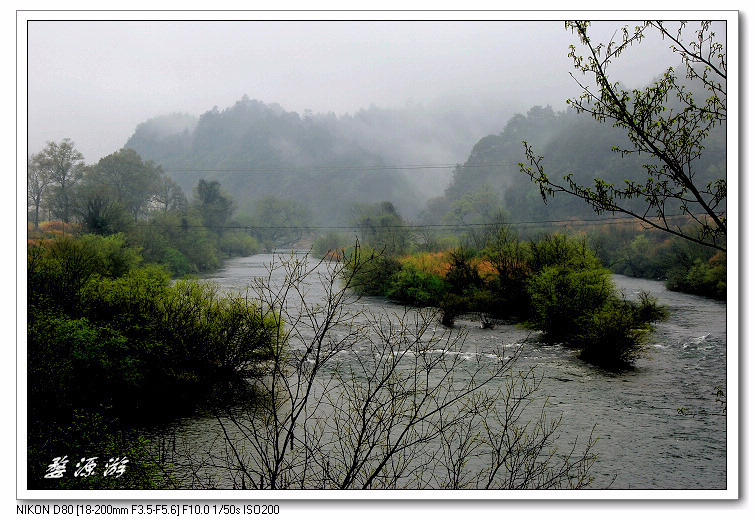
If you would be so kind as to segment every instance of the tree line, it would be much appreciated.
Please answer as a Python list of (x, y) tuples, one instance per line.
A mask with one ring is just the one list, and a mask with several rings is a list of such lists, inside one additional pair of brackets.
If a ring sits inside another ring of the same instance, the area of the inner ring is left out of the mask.
[(272, 195), (263, 196), (251, 203), (245, 201), (245, 210), (239, 212), (239, 201), (231, 195), (219, 181), (199, 178), (189, 199), (179, 184), (151, 160), (145, 161), (133, 149), (122, 149), (101, 159), (95, 164), (87, 165), (72, 140), (66, 138), (59, 142), (49, 142), (43, 150), (29, 156), (27, 168), (27, 191), (29, 234), (31, 240), (65, 234), (88, 233), (104, 236), (123, 234), (131, 245), (139, 246), (145, 261), (165, 265), (174, 277), (218, 268), (223, 257), (251, 255), (262, 250), (295, 243), (304, 235), (300, 228), (310, 223), (311, 215), (306, 207), (291, 200)]

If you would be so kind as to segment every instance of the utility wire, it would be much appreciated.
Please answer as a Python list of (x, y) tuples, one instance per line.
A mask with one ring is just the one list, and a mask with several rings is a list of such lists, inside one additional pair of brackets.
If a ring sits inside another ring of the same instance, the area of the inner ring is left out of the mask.
[[(164, 224), (147, 221), (139, 221), (136, 225), (146, 227), (152, 226), (161, 227), (184, 228), (232, 229), (249, 230), (299, 230), (303, 231), (332, 230), (357, 230), (367, 227), (375, 229), (419, 229), (430, 228), (463, 229), (505, 225), (559, 225), (586, 226), (607, 224), (640, 223), (635, 217), (609, 217), (607, 218), (525, 221), (512, 221), (477, 223), (443, 224), (412, 224), (390, 225), (372, 225), (368, 226), (352, 225), (292, 225), (288, 226), (284, 225), (271, 226), (267, 225), (245, 225), (241, 224), (217, 226), (210, 226), (202, 224)], [(666, 218), (687, 217), (686, 213), (685, 214), (667, 215)]]
[(440, 169), (449, 169), (458, 167), (469, 168), (504, 167), (513, 165), (508, 163), (488, 164), (479, 164), (469, 165), (456, 163), (454, 164), (403, 165), (389, 166), (324, 166), (302, 167), (271, 167), (247, 168), (163, 168), (164, 172), (218, 173), (252, 173), (277, 172), (340, 171), (384, 171), (407, 170)]

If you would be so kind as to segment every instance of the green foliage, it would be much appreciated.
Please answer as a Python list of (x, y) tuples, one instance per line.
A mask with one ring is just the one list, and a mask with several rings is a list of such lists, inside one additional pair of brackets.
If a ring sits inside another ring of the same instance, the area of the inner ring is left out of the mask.
[(173, 247), (165, 247), (162, 251), (160, 262), (170, 271), (173, 276), (182, 276), (192, 272), (192, 268), (187, 257), (179, 250)]
[(631, 302), (619, 297), (609, 270), (604, 268), (584, 237), (575, 238), (560, 234), (544, 236), (524, 243), (505, 225), (486, 233), (481, 251), (461, 247), (445, 253), (422, 253), (399, 259), (360, 248), (353, 250), (346, 260), (349, 274), (353, 273), (353, 287), (363, 294), (385, 296), (405, 305), (438, 307), (440, 323), (451, 327), (460, 315), (477, 314), (483, 327), (494, 327), (497, 320), (516, 317), (531, 327), (542, 330), (546, 339), (577, 349), (584, 360), (607, 367), (624, 367), (630, 365), (642, 351), (650, 324), (666, 318), (665, 310), (646, 294), (641, 294), (639, 302)]
[(120, 205), (134, 220), (146, 214), (148, 206), (158, 189), (158, 183), (164, 175), (162, 168), (151, 161), (144, 161), (135, 150), (126, 148), (100, 159), (97, 164), (88, 169), (82, 183), (100, 190), (106, 190), (111, 201)]
[(480, 187), (472, 191), (467, 192), (459, 199), (451, 202), (448, 212), (443, 217), (443, 224), (463, 226), (470, 224), (476, 224), (494, 222), (502, 222), (503, 217), (502, 212), (501, 199), (496, 190), (493, 186), (487, 183), (483, 183)]
[(393, 300), (402, 303), (413, 306), (421, 307), (437, 305), (443, 298), (448, 289), (447, 283), (437, 275), (420, 270), (410, 264), (404, 263), (399, 271), (394, 274), (386, 295)]
[[(522, 221), (541, 221), (591, 215), (580, 204), (557, 201), (543, 207), (537, 188), (521, 177), (518, 164), (521, 160), (522, 141), (532, 142), (544, 147), (556, 165), (565, 167), (577, 161), (594, 160), (584, 168), (591, 173), (606, 170), (613, 166), (607, 164), (606, 156), (611, 157), (609, 144), (609, 153), (596, 156), (594, 150), (596, 141), (604, 141), (606, 129), (589, 120), (586, 127), (577, 126), (579, 121), (573, 111), (556, 112), (550, 107), (533, 106), (526, 114), (517, 114), (509, 119), (501, 133), (484, 137), (474, 146), (465, 163), (457, 166), (443, 196), (430, 200), (420, 215), (422, 222), (430, 224), (496, 223), (510, 220), (508, 214)], [(565, 141), (569, 142), (556, 152), (555, 147)], [(500, 219), (501, 213), (508, 218)]]
[(155, 305), (155, 338), (169, 346), (172, 360), (180, 366), (197, 370), (200, 376), (206, 377), (246, 368), (253, 362), (270, 356), (274, 337), (280, 334), (276, 319), (256, 304), (239, 295), (220, 296), (217, 287), (209, 283), (192, 280), (180, 280)]
[(490, 233), (486, 241), (482, 254), (495, 268), (497, 275), (489, 285), (492, 292), (491, 299), (488, 305), (495, 309), (495, 313), (510, 316), (525, 316), (529, 307), (529, 295), (526, 289), (526, 281), (530, 274), (531, 264), (530, 247), (519, 240), (516, 234), (507, 226), (498, 226), (495, 231)]
[(261, 249), (259, 242), (252, 236), (246, 233), (239, 231), (234, 231), (223, 235), (219, 240), (218, 250), (232, 256), (250, 256), (259, 253)]
[(85, 178), (85, 182), (78, 186), (76, 193), (76, 211), (81, 221), (83, 227), (87, 232), (103, 235), (108, 235), (121, 232), (125, 232), (131, 229), (134, 223), (134, 218), (128, 212), (125, 206), (117, 200), (113, 190), (108, 187)]
[(203, 225), (209, 229), (214, 234), (221, 235), (225, 232), (225, 228), (228, 224), (235, 209), (235, 203), (233, 199), (222, 186), (220, 182), (216, 180), (208, 181), (204, 179), (200, 179), (195, 189), (194, 196), (192, 200), (192, 206), (199, 216)]
[(672, 242), (664, 236), (662, 241), (658, 233), (640, 233), (632, 236), (627, 236), (624, 243), (615, 236), (610, 238), (610, 231), (608, 239), (613, 243), (613, 251), (608, 251), (604, 253), (607, 265), (610, 265), (613, 272), (629, 276), (656, 279), (665, 279), (669, 270), (675, 263)]
[(439, 303), (440, 319), (441, 324), (447, 327), (453, 327), (457, 317), (465, 312), (468, 306), (468, 302), (464, 297), (452, 292), (447, 292), (441, 299)]
[(598, 269), (602, 266), (594, 251), (590, 249), (588, 242), (585, 238), (573, 238), (563, 234), (542, 235), (538, 240), (530, 240), (530, 267), (534, 273), (546, 267), (561, 266), (576, 270), (591, 269)]
[(139, 360), (140, 345), (136, 345), (119, 331), (105, 324), (98, 324), (86, 318), (70, 318), (64, 315), (49, 315), (42, 319), (34, 320), (29, 328), (28, 340), (29, 392), (30, 404), (37, 413), (56, 413), (74, 407), (107, 407), (127, 404), (126, 400), (141, 396), (133, 394), (144, 384), (144, 359)]
[[(124, 235), (73, 237), (69, 235), (30, 246), (28, 254), (29, 306), (27, 338), (27, 370), (29, 421), (29, 477), (32, 487), (149, 487), (163, 483), (157, 467), (150, 460), (143, 439), (124, 435), (112, 418), (139, 420), (146, 414), (163, 413), (166, 406), (190, 406), (208, 393), (214, 385), (236, 381), (242, 372), (273, 354), (273, 345), (280, 345), (281, 319), (241, 295), (222, 295), (214, 285), (193, 280), (183, 280), (171, 285), (169, 275), (162, 266), (142, 264), (138, 249), (127, 245)], [(108, 456), (128, 457), (132, 463), (124, 479), (88, 479), (42, 480), (46, 466), (56, 455), (73, 457)]]
[(350, 287), (361, 294), (372, 296), (384, 296), (391, 290), (394, 277), (401, 269), (401, 263), (395, 258), (374, 249), (357, 244), (357, 246), (347, 251), (344, 258), (345, 272), (351, 281)]
[(302, 204), (293, 200), (285, 199), (271, 195), (267, 195), (254, 202), (252, 214), (247, 218), (239, 220), (245, 225), (252, 227), (252, 232), (262, 244), (265, 244), (266, 249), (272, 250), (277, 246), (290, 246), (297, 242), (305, 235), (307, 227), (311, 225), (311, 218), (310, 211)]
[(472, 265), (471, 261), (475, 256), (473, 252), (465, 248), (458, 248), (450, 252), (450, 268), (446, 274), (445, 279), (451, 293), (464, 297), (469, 297), (476, 290), (480, 288), (483, 284), (482, 278), (476, 268)]
[(612, 302), (596, 310), (582, 319), (580, 323), (581, 326), (571, 343), (580, 349), (580, 357), (585, 360), (607, 368), (621, 368), (631, 365), (644, 349), (642, 342), (646, 335), (647, 330), (638, 328), (629, 302)]
[(403, 210), (416, 206), (417, 195), (401, 172), (386, 168), (385, 164), (406, 164), (399, 161), (388, 161), (356, 144), (354, 135), (342, 136), (342, 131), (332, 127), (330, 118), (303, 117), (274, 104), (267, 104), (245, 97), (226, 109), (214, 108), (201, 115), (198, 121), (175, 115), (166, 121), (153, 121), (140, 126), (125, 146), (135, 148), (144, 157), (158, 161), (165, 169), (178, 170), (175, 179), (187, 191), (198, 182), (201, 170), (217, 170), (215, 178), (240, 202), (255, 200), (267, 195), (276, 195), (307, 207), (318, 224), (347, 224), (350, 206), (355, 200), (370, 203), (386, 200), (394, 201)]
[(615, 289), (610, 279), (610, 272), (602, 268), (578, 269), (563, 264), (546, 266), (533, 275), (528, 281), (527, 288), (530, 298), (532, 312), (530, 320), (533, 326), (542, 329), (548, 337), (568, 340), (578, 334), (585, 318), (592, 315), (605, 304)]
[(127, 237), (123, 234), (115, 234), (103, 237), (96, 235), (85, 235), (80, 238), (83, 245), (95, 256), (97, 263), (97, 272), (103, 276), (114, 278), (122, 276), (134, 269), (142, 262), (142, 258), (140, 254), (140, 248), (127, 244)]
[(204, 227), (199, 217), (186, 212), (174, 211), (153, 213), (146, 224), (139, 227), (134, 240), (141, 245), (144, 258), (147, 262), (163, 264), (169, 267), (174, 276), (207, 271), (217, 269), (220, 265), (216, 243), (216, 237)]
[(580, 358), (590, 362), (608, 368), (624, 368), (631, 365), (645, 349), (645, 342), (650, 331), (650, 323), (661, 321), (667, 318), (667, 311), (658, 305), (656, 300), (645, 294), (641, 294), (639, 303), (616, 298), (611, 298), (597, 310), (581, 319), (579, 330), (572, 341), (572, 345), (580, 349)]
[(48, 141), (45, 149), (31, 157), (38, 179), (46, 185), (45, 194), (47, 208), (54, 216), (67, 223), (73, 218), (75, 201), (74, 190), (76, 185), (82, 177), (84, 168), (84, 156), (75, 147), (74, 143), (71, 139), (67, 138), (58, 143)]
[(28, 298), (29, 306), (57, 306), (64, 311), (74, 311), (79, 308), (81, 291), (93, 276), (109, 277), (120, 276), (132, 269), (142, 261), (138, 249), (128, 246), (123, 235), (104, 237), (96, 235), (84, 235), (79, 239), (68, 235), (56, 238), (43, 245), (31, 245), (27, 256), (28, 278)]
[(354, 204), (352, 222), (357, 228), (363, 245), (383, 252), (388, 255), (397, 255), (405, 253), (408, 249), (410, 244), (410, 234), (403, 219), (391, 202), (386, 201), (375, 204)]
[(315, 254), (321, 257), (324, 257), (330, 253), (335, 253), (339, 255), (353, 243), (353, 239), (342, 233), (330, 231), (325, 234), (317, 237), (313, 243), (312, 249)]
[(633, 306), (633, 311), (638, 323), (647, 324), (668, 320), (669, 313), (667, 308), (658, 304), (657, 298), (650, 296), (647, 292), (643, 291), (639, 295), (639, 302)]
[[(566, 21), (566, 27), (576, 34), (586, 55), (582, 56), (575, 45), (571, 45), (569, 54), (577, 71), (594, 79), (596, 86), (580, 83), (581, 95), (568, 103), (579, 113), (589, 113), (598, 123), (611, 122), (613, 127), (626, 132), (626, 140), (610, 148), (623, 158), (650, 157), (641, 163), (646, 176), (629, 178), (613, 175), (599, 175), (582, 165), (591, 175), (590, 179), (578, 178), (570, 173), (558, 181), (545, 170), (544, 157), (535, 155), (532, 146), (524, 142), (528, 165), (520, 162), (520, 168), (538, 187), (545, 203), (558, 192), (567, 193), (584, 202), (598, 214), (606, 212), (627, 214), (650, 226), (692, 242), (725, 251), (726, 223), (726, 177), (710, 178), (708, 174), (722, 173), (720, 168), (711, 168), (703, 160), (703, 150), (716, 140), (708, 141), (712, 132), (726, 124), (726, 48), (716, 37), (709, 21), (703, 21), (697, 30), (690, 31), (682, 21), (675, 30), (670, 30), (667, 22), (649, 21), (635, 28), (623, 27), (619, 39), (601, 43), (591, 39), (588, 33), (590, 21)], [(649, 86), (629, 92), (609, 77), (609, 69), (627, 48), (641, 42), (650, 30), (671, 41), (670, 49), (682, 59), (683, 72), (670, 68)], [(693, 235), (678, 226), (667, 211), (673, 208), (698, 224)]]
[(666, 318), (665, 310), (646, 294), (640, 295), (640, 303), (631, 302), (619, 297), (610, 276), (610, 271), (600, 266), (595, 255), (586, 245), (585, 240), (568, 239), (562, 236), (552, 236), (531, 244), (533, 256), (533, 275), (528, 279), (527, 286), (532, 312), (529, 324), (543, 330), (546, 336), (556, 341), (561, 341), (580, 351), (580, 357), (592, 363), (609, 368), (630, 366), (642, 351), (649, 328), (649, 324)]
[(726, 274), (726, 255), (718, 254), (706, 261), (700, 258), (693, 258), (689, 266), (689, 259), (675, 266), (670, 272), (667, 287), (671, 290), (678, 291), (710, 297), (721, 300), (726, 300), (727, 291)]
[(645, 230), (641, 232), (633, 227), (626, 229), (614, 226), (610, 229), (603, 229), (592, 233), (591, 241), (599, 245), (601, 260), (617, 274), (665, 280), (668, 289), (722, 300), (726, 300), (726, 256), (723, 252), (653, 230)]

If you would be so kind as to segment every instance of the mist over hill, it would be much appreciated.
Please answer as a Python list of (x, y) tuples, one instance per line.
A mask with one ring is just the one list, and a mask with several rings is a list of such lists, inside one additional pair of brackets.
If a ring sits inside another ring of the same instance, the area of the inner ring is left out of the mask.
[(240, 203), (240, 207), (269, 194), (307, 204), (319, 223), (345, 221), (352, 203), (390, 200), (405, 215), (413, 217), (419, 213), (428, 199), (440, 195), (450, 180), (454, 165), (465, 160), (471, 146), (484, 134), (498, 130), (513, 111), (476, 109), (473, 113), (449, 106), (408, 105), (402, 108), (383, 109), (375, 106), (345, 115), (288, 112), (278, 104), (268, 104), (245, 97), (222, 111), (216, 107), (198, 117), (178, 113), (158, 116), (140, 124), (123, 147), (135, 149), (145, 160), (155, 160), (189, 194), (200, 178), (219, 180)]
[[(572, 110), (556, 111), (550, 106), (534, 106), (522, 112), (502, 106), (460, 109), (458, 104), (438, 102), (432, 105), (411, 104), (397, 108), (370, 107), (349, 115), (289, 112), (276, 103), (268, 104), (245, 97), (222, 111), (216, 107), (198, 117), (179, 113), (155, 117), (139, 125), (124, 147), (136, 150), (144, 159), (156, 161), (189, 195), (200, 179), (217, 180), (232, 194), (242, 212), (253, 209), (255, 202), (269, 195), (300, 203), (310, 211), (317, 225), (339, 225), (349, 223), (355, 204), (390, 201), (405, 218), (427, 224), (465, 224), (487, 222), (505, 216), (508, 220), (533, 222), (571, 218), (595, 218), (589, 206), (574, 198), (561, 196), (544, 203), (537, 187), (520, 171), (519, 163), (525, 161), (523, 141), (533, 145), (553, 179), (572, 174), (577, 182), (590, 184), (595, 177), (622, 184), (626, 180), (641, 181), (645, 173), (642, 165), (649, 158), (633, 155), (623, 157), (611, 149), (615, 146), (631, 147), (624, 132)], [(704, 156), (696, 164), (702, 181), (725, 176), (725, 129), (717, 129), (708, 139)]]
[[(621, 188), (627, 181), (643, 184), (649, 176), (644, 165), (655, 161), (649, 155), (623, 154), (613, 149), (633, 150), (634, 146), (630, 141), (625, 130), (597, 121), (588, 114), (578, 114), (575, 110), (555, 111), (549, 106), (534, 106), (525, 113), (518, 113), (511, 117), (500, 132), (482, 137), (472, 148), (465, 162), (457, 166), (442, 195), (429, 200), (419, 219), (424, 224), (471, 224), (496, 221), (502, 218), (536, 227), (540, 223), (573, 219), (610, 218), (611, 214), (596, 215), (589, 204), (578, 198), (564, 194), (543, 198), (538, 188), (521, 169), (520, 163), (529, 164), (525, 154), (524, 141), (531, 145), (536, 155), (544, 157), (541, 163), (550, 179), (561, 180), (569, 174), (578, 185), (592, 186), (597, 178)], [(697, 185), (704, 186), (726, 176), (726, 128), (714, 127), (705, 140), (705, 152), (690, 163)], [(646, 207), (644, 200), (625, 201), (625, 206), (640, 212)], [(678, 208), (667, 208), (667, 215), (672, 216), (681, 212)], [(668, 108), (676, 110), (681, 109), (673, 101)], [(700, 100), (706, 92), (693, 92)]]

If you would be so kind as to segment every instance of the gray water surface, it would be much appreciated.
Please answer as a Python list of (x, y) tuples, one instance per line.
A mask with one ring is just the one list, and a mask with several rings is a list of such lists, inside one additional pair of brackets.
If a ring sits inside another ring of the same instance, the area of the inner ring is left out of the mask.
[[(576, 437), (586, 440), (593, 429), (599, 440), (595, 447), (598, 459), (592, 468), (595, 487), (624, 490), (679, 489), (726, 489), (726, 417), (721, 403), (716, 401), (716, 386), (726, 392), (726, 304), (700, 297), (667, 291), (661, 281), (615, 276), (614, 281), (628, 298), (635, 299), (640, 291), (648, 292), (669, 309), (670, 319), (657, 325), (648, 350), (632, 370), (613, 372), (600, 369), (579, 360), (574, 353), (560, 346), (541, 343), (536, 340), (537, 334), (512, 325), (501, 325), (495, 329), (483, 329), (473, 321), (459, 321), (456, 326), (469, 330), (465, 348), (470, 352), (492, 352), (500, 346), (524, 341), (529, 336), (519, 362), (522, 369), (533, 365), (544, 376), (539, 396), (549, 398), (549, 416), (561, 416), (560, 437), (566, 445)], [(223, 269), (209, 277), (225, 291), (244, 291), (253, 277), (265, 275), (273, 255), (263, 254), (228, 261)], [(216, 441), (218, 427), (216, 419), (199, 414), (166, 427), (166, 431), (195, 443), (198, 451)], [(366, 298), (355, 304), (381, 312), (401, 312), (403, 308), (377, 298)], [(315, 300), (322, 295), (314, 289), (308, 297)]]

